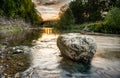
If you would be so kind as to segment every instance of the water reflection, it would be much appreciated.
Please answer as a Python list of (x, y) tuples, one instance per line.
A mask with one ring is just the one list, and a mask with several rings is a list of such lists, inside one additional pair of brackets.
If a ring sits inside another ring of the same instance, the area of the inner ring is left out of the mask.
[[(91, 63), (91, 66), (87, 65), (84, 65), (73, 62), (70, 60), (66, 59), (62, 57), (61, 57), (59, 49), (57, 47), (56, 42), (58, 35), (59, 34), (53, 34), (52, 32), (52, 28), (43, 28), (43, 32), (41, 37), (37, 40), (34, 42), (34, 46), (31, 48), (32, 54), (32, 63), (31, 67), (35, 69), (31, 71), (26, 71), (29, 72), (33, 72), (35, 73), (31, 74), (31, 78), (39, 77), (44, 78), (120, 78), (120, 58), (120, 37), (114, 36), (115, 37), (109, 36), (104, 36), (88, 35), (86, 36), (91, 36), (96, 40), (98, 47), (97, 52), (94, 57)], [(25, 75), (28, 76), (29, 74)]]
[[(25, 31), (15, 34), (11, 34), (7, 36), (3, 36), (0, 40), (0, 78), (15, 78), (13, 77), (17, 74), (21, 75), (19, 74), (22, 74), (19, 72), (22, 72), (26, 70), (30, 65), (30, 46), (32, 42), (32, 40), (36, 40), (41, 36), (40, 34), (41, 30), (37, 29), (33, 30), (35, 29), (27, 29), (29, 30)], [(20, 78), (21, 77), (14, 77), (16, 78)]]
[(41, 38), (41, 30), (39, 29), (31, 29), (33, 28), (26, 30), (22, 32), (16, 34), (12, 34), (8, 36), (2, 38), (1, 36), (0, 40), (0, 44), (7, 43), (8, 46), (13, 46), (24, 45), (31, 46), (32, 41), (35, 40), (37, 40), (40, 36)]
[(48, 28), (50, 27), (47, 28), (43, 27), (42, 29), (45, 31), (42, 33), (51, 34), (52, 34), (52, 32), (53, 28)]

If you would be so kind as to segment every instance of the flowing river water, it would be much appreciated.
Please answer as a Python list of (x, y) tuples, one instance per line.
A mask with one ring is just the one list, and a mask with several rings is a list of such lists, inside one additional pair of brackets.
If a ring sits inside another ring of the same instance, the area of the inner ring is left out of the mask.
[(59, 35), (60, 34), (55, 34), (52, 32), (52, 28), (43, 28), (43, 32), (41, 37), (37, 40), (33, 40), (33, 43), (31, 43), (35, 46), (31, 47), (31, 52), (32, 58), (31, 67), (27, 70), (24, 73), (22, 77), (24, 78), (28, 77), (29, 78), (120, 78), (120, 36), (111, 35), (107, 36), (103, 35), (104, 36), (96, 35), (86, 35), (84, 36), (89, 36), (94, 38), (97, 44), (97, 51), (93, 58), (93, 59), (90, 66), (86, 65), (79, 64), (68, 59), (63, 58), (60, 54), (60, 52), (56, 44), (57, 38)]

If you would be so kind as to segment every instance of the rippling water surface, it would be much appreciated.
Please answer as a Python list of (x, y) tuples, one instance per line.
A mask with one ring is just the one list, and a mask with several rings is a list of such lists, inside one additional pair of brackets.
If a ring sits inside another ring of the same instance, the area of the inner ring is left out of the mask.
[(118, 36), (102, 36), (90, 35), (86, 35), (94, 38), (98, 46), (97, 51), (92, 61), (90, 66), (86, 65), (78, 64), (74, 62), (70, 61), (72, 60), (64, 59), (61, 55), (60, 57), (60, 52), (58, 48), (57, 47), (56, 43), (57, 37), (60, 35), (56, 34), (53, 34), (51, 28), (43, 28), (44, 32), (43, 31), (42, 37), (35, 41), (33, 41), (34, 46), (31, 48), (32, 56), (32, 61), (31, 68), (25, 71), (26, 74), (27, 72), (26, 76), (31, 76), (31, 78), (120, 78), (120, 37)]

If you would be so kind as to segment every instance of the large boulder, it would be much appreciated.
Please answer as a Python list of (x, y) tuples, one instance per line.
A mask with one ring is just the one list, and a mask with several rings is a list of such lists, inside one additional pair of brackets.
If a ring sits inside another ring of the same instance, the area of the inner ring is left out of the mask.
[(75, 61), (82, 63), (90, 63), (90, 62), (94, 55), (96, 51), (96, 43), (92, 38), (82, 35), (79, 33), (67, 33), (69, 34), (64, 34), (59, 36), (57, 40), (57, 45), (60, 50), (62, 55), (65, 57), (67, 57)]

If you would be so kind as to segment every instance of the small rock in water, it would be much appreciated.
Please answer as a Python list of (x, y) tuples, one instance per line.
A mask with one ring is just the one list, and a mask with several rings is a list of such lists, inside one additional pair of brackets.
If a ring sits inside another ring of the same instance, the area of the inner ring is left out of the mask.
[(24, 67), (24, 63), (18, 63), (18, 65), (22, 67), (23, 65)]
[(1, 66), (0, 67), (0, 73), (2, 73), (6, 70), (7, 66), (3, 65)]
[(12, 53), (15, 54), (24, 53), (24, 51), (19, 49), (16, 50)]
[(29, 53), (30, 52), (30, 48), (27, 46), (15, 46), (17, 47), (12, 47), (12, 50), (13, 54), (25, 53)]
[(57, 40), (57, 45), (60, 50), (62, 55), (65, 57), (67, 57), (75, 61), (82, 63), (88, 63), (86, 64), (90, 63), (90, 62), (94, 55), (96, 51), (96, 46), (97, 48), (96, 43), (93, 39), (89, 37), (83, 36), (81, 34), (77, 33), (67, 33), (69, 34), (64, 34), (59, 36)]
[(21, 47), (17, 46), (12, 48), (13, 50), (13, 54), (25, 53), (24, 52), (24, 51)]
[(2, 51), (0, 51), (0, 57), (2, 55)]
[(15, 74), (14, 78), (21, 78), (21, 73), (19, 72)]

